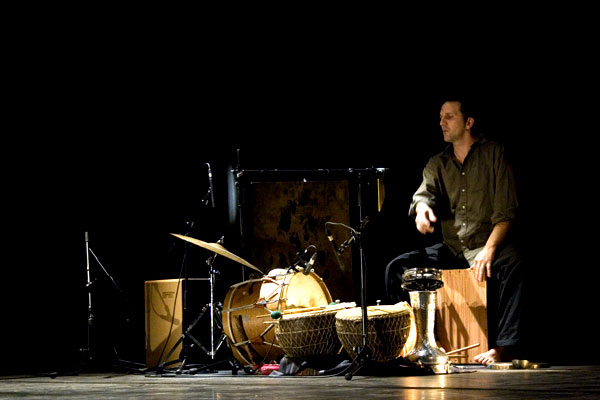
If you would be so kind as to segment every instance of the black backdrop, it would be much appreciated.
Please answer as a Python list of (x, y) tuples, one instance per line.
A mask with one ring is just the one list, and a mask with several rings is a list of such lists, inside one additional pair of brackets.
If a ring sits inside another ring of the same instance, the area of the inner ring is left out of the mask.
[[(392, 65), (351, 71), (343, 66), (303, 69), (215, 66), (201, 75), (172, 68), (166, 72), (134, 63), (135, 67), (103, 63), (94, 70), (103, 72), (90, 77), (86, 68), (29, 77), (28, 92), (36, 98), (19, 97), (27, 106), (22, 125), (8, 138), (4, 151), (15, 160), (8, 165), (4, 263), (3, 372), (48, 371), (78, 367), (78, 349), (86, 346), (85, 231), (90, 233), (90, 246), (121, 288), (120, 296), (92, 259), (97, 335), (104, 358), (114, 345), (123, 359), (144, 362), (143, 281), (176, 277), (181, 270), (182, 246), (168, 232), (188, 233), (210, 243), (225, 235), (230, 251), (241, 251), (236, 226), (229, 223), (227, 173), (239, 163), (242, 168), (346, 168), (385, 167), (387, 196), (384, 209), (370, 232), (370, 275), (383, 277), (383, 269), (390, 258), (423, 243), (406, 214), (410, 198), (420, 180), (421, 169), (429, 156), (444, 147), (437, 120), (442, 98), (460, 87), (478, 100), (484, 112), (477, 123), (483, 133), (506, 144), (513, 159), (521, 201), (521, 238), (526, 247), (530, 268), (531, 327), (528, 333), (537, 358), (556, 363), (582, 363), (598, 361), (591, 320), (595, 314), (597, 276), (592, 237), (596, 233), (594, 209), (594, 137), (580, 115), (590, 112), (584, 98), (590, 80), (565, 73), (558, 81), (552, 76), (536, 76), (532, 68), (514, 72), (514, 76), (457, 79), (450, 88), (436, 75), (398, 73)], [(212, 165), (217, 207), (213, 209), (200, 204), (207, 189), (206, 161)], [(202, 266), (206, 254), (193, 249), (189, 266), (190, 275), (206, 276)]]

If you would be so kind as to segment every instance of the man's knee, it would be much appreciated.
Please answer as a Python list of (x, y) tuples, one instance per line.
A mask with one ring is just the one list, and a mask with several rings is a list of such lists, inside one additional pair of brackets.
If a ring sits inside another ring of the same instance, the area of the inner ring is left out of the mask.
[(403, 254), (390, 261), (386, 267), (385, 278), (387, 299), (391, 303), (395, 303), (406, 300), (406, 296), (401, 286), (402, 282), (402, 276), (408, 267), (410, 258), (405, 254)]
[(515, 245), (508, 245), (505, 247), (500, 249), (496, 257), (495, 263), (498, 267), (499, 279), (523, 279), (524, 275), (524, 262), (520, 251)]

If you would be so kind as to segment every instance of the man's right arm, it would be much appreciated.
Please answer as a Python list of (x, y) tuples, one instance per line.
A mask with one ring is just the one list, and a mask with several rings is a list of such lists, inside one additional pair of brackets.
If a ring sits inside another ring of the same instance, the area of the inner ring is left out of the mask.
[(438, 188), (433, 159), (430, 159), (423, 171), (423, 179), (421, 184), (413, 196), (413, 200), (409, 209), (409, 215), (415, 218), (417, 230), (423, 234), (430, 233), (434, 231), (433, 223), (437, 222), (437, 217), (433, 210), (437, 203), (437, 198)]
[(422, 202), (418, 202), (415, 207), (416, 214), (415, 221), (416, 227), (419, 232), (423, 234), (432, 233), (434, 232), (434, 228), (433, 223), (437, 222), (437, 218), (431, 207), (426, 203)]

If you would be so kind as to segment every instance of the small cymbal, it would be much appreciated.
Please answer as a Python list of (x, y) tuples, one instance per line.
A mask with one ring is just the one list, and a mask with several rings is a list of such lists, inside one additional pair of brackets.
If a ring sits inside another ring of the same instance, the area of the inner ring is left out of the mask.
[(172, 233), (171, 235), (196, 245), (237, 262), (243, 265), (255, 270), (260, 273), (264, 275), (262, 271), (245, 260), (232, 253), (227, 250), (221, 245), (217, 243), (210, 243), (206, 242), (190, 237), (182, 235)]
[(509, 370), (514, 368), (512, 363), (510, 362), (495, 362), (488, 365), (487, 366), (488, 369), (499, 370)]

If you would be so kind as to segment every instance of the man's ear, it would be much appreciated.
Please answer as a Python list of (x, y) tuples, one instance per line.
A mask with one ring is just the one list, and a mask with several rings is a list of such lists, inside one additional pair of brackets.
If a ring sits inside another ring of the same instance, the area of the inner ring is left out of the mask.
[(473, 118), (471, 117), (469, 117), (466, 122), (466, 127), (470, 129), (471, 128), (472, 128), (475, 122)]

